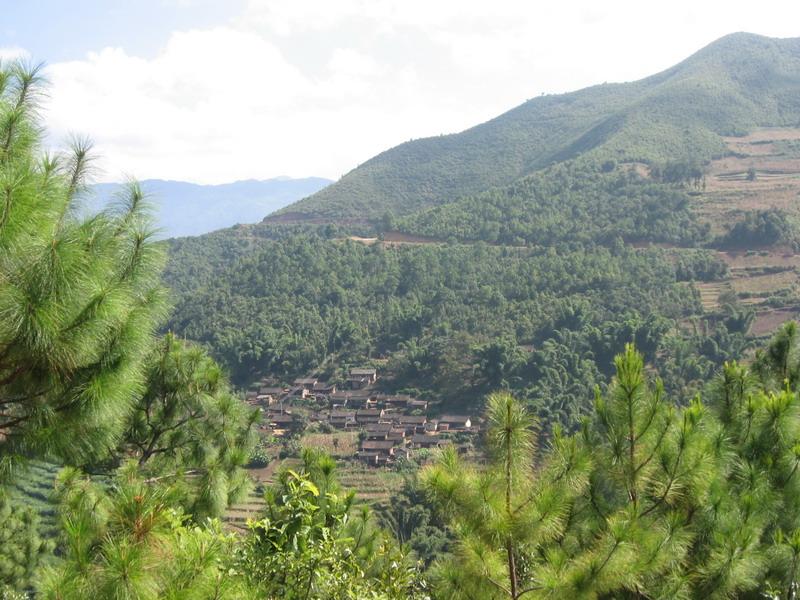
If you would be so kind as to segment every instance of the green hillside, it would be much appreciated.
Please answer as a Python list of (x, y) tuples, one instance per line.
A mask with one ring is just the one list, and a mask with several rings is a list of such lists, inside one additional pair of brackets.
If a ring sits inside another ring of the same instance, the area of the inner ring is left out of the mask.
[(702, 162), (727, 151), (721, 136), (745, 133), (758, 126), (797, 125), (800, 121), (800, 38), (776, 39), (741, 33), (723, 37), (670, 69), (637, 82), (598, 85), (575, 92), (535, 98), (490, 121), (460, 133), (412, 141), (386, 151), (354, 169), (335, 184), (279, 211), (270, 220), (316, 219), (339, 220), (377, 218), (388, 212), (399, 216), (508, 183), (557, 162), (585, 155), (621, 161), (661, 162), (692, 159)]
[[(741, 324), (727, 316), (700, 338), (680, 330), (678, 323), (700, 312), (699, 298), (685, 282), (690, 279), (713, 281), (726, 270), (709, 252), (697, 250), (676, 261), (665, 251), (575, 244), (546, 248), (508, 248), (485, 245), (415, 245), (391, 247), (327, 240), (317, 236), (298, 236), (284, 241), (265, 241), (251, 254), (204, 272), (196, 269), (197, 260), (189, 246), (200, 239), (182, 241), (168, 273), (168, 282), (180, 293), (170, 330), (208, 345), (231, 372), (234, 382), (244, 385), (265, 374), (286, 381), (315, 369), (329, 357), (339, 366), (362, 364), (380, 356), (390, 358), (384, 372), (394, 374), (392, 388), (417, 390), (430, 398), (443, 400), (457, 410), (470, 410), (489, 390), (508, 386), (538, 409), (544, 422), (554, 419), (571, 425), (588, 406), (594, 386), (606, 382), (612, 358), (632, 338), (652, 357), (661, 353), (664, 376), (672, 391), (691, 386), (742, 348)], [(207, 240), (209, 246), (219, 245), (220, 238)], [(694, 357), (691, 365), (685, 362), (687, 352)]]
[[(693, 389), (725, 360), (740, 355), (752, 335), (761, 336), (800, 311), (800, 256), (784, 253), (797, 240), (793, 207), (800, 188), (800, 163), (793, 151), (800, 129), (800, 39), (776, 40), (743, 33), (725, 37), (672, 68), (639, 82), (597, 86), (569, 94), (539, 98), (464, 133), (405, 144), (381, 154), (326, 189), (262, 223), (173, 242), (167, 276), (178, 306), (169, 328), (207, 345), (241, 385), (263, 375), (289, 380), (324, 363), (335, 368), (383, 358), (395, 389), (412, 389), (460, 409), (480, 401), (485, 391), (504, 385), (535, 407), (543, 419), (574, 423), (595, 384), (606, 384), (611, 357), (633, 339), (663, 360), (660, 371), (671, 391)], [(381, 223), (381, 240), (364, 218), (379, 219), (393, 212), (393, 224)], [(733, 248), (760, 250), (739, 257)]]
[(555, 165), (503, 188), (496, 188), (443, 205), (420, 211), (399, 220), (397, 226), (404, 232), (433, 238), (466, 241), (483, 241), (517, 246), (534, 244), (551, 245), (565, 242), (578, 243), (609, 243), (618, 237), (628, 241), (664, 242), (684, 246), (691, 246), (706, 241), (709, 226), (699, 223), (689, 208), (690, 198), (688, 190), (684, 186), (667, 184), (640, 175), (633, 170), (613, 168), (611, 162), (604, 168), (589, 161), (572, 162)]

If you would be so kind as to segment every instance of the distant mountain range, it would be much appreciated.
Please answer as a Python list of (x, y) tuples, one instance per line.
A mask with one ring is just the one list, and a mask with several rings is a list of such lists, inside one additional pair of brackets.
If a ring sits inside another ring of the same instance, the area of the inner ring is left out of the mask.
[[(264, 180), (245, 180), (219, 185), (202, 185), (178, 181), (146, 179), (140, 183), (156, 208), (157, 221), (161, 231), (161, 237), (179, 237), (199, 235), (240, 223), (252, 223), (260, 221), (267, 215), (293, 202), (319, 191), (331, 183), (328, 179), (314, 177), (295, 179), (283, 177)], [(122, 184), (112, 183), (93, 184), (87, 202), (90, 211), (107, 204), (120, 191)]]
[(511, 183), (557, 163), (572, 159), (593, 159), (654, 164), (680, 160), (704, 162), (728, 152), (723, 136), (740, 135), (762, 126), (799, 126), (800, 118), (800, 38), (778, 39), (737, 32), (723, 37), (673, 67), (637, 82), (598, 85), (574, 92), (535, 98), (489, 121), (460, 133), (416, 140), (396, 146), (366, 161), (329, 187), (280, 211), (268, 221), (375, 220), (388, 213), (402, 216)]

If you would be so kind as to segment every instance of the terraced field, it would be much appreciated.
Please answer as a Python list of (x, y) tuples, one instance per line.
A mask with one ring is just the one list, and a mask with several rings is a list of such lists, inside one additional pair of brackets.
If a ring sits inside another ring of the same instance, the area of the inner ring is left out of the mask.
[[(388, 503), (389, 498), (401, 488), (403, 483), (403, 474), (385, 469), (370, 468), (355, 460), (342, 460), (338, 461), (338, 477), (343, 489), (357, 491), (357, 502), (379, 510)], [(243, 502), (232, 506), (227, 510), (223, 520), (231, 529), (243, 531), (249, 519), (257, 519), (265, 508), (262, 487), (274, 483), (274, 477), (281, 469), (300, 467), (300, 459), (275, 460), (267, 469), (250, 472), (259, 484)]]
[[(713, 235), (725, 234), (732, 223), (741, 219), (745, 211), (775, 209), (783, 210), (800, 225), (800, 128), (765, 128), (752, 132), (749, 136), (725, 138), (731, 155), (712, 161), (708, 169), (703, 192), (693, 195), (693, 209), (701, 220), (710, 224)], [(755, 248), (747, 251), (729, 252), (719, 251), (718, 255), (729, 267), (730, 276), (724, 281), (696, 284), (704, 311), (709, 313), (719, 310), (719, 295), (732, 292), (740, 302), (755, 307), (756, 317), (750, 332), (755, 338), (767, 335), (786, 320), (800, 317), (800, 255), (790, 248)]]
[(711, 312), (717, 310), (720, 306), (719, 298), (723, 293), (732, 291), (732, 286), (727, 280), (722, 282), (696, 283), (695, 286), (699, 293), (702, 306), (704, 311)]
[(295, 458), (276, 459), (263, 469), (250, 469), (249, 473), (255, 482), (255, 487), (243, 502), (230, 506), (223, 517), (223, 521), (233, 529), (243, 530), (248, 519), (257, 519), (265, 505), (263, 498), (263, 487), (274, 483), (276, 474), (286, 468), (297, 468), (300, 464), (300, 460)]
[(730, 275), (726, 280), (722, 281), (694, 284), (699, 293), (704, 312), (713, 313), (720, 309), (720, 296), (733, 294), (740, 303), (753, 307), (757, 315), (751, 329), (751, 335), (758, 337), (769, 335), (782, 323), (787, 320), (800, 318), (800, 255), (783, 252), (761, 252), (738, 253), (718, 252), (719, 257), (729, 265)]
[(403, 479), (401, 475), (388, 469), (381, 469), (371, 468), (354, 459), (358, 446), (358, 432), (335, 432), (330, 434), (320, 433), (310, 433), (303, 436), (301, 443), (304, 447), (316, 448), (324, 451), (337, 459), (339, 479), (344, 488), (357, 491), (357, 500), (373, 506), (386, 502), (392, 493), (402, 485)]
[[(740, 218), (744, 211), (778, 208), (800, 219), (800, 129), (788, 128), (766, 128), (755, 131), (748, 136), (725, 138), (731, 155), (712, 161), (708, 169), (703, 192), (695, 196), (694, 209), (700, 219), (711, 224), (713, 234), (725, 233), (726, 226)], [(751, 180), (750, 172), (754, 173), (755, 179)]]
[(388, 502), (389, 498), (403, 486), (403, 474), (387, 469), (369, 467), (357, 461), (352, 460), (339, 463), (339, 479), (344, 488), (357, 491), (357, 500), (374, 508), (379, 508)]

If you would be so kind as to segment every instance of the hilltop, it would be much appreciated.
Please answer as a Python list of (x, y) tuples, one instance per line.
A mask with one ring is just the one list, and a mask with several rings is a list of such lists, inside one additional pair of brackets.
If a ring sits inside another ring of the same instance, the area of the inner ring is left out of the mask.
[(724, 137), (743, 135), (758, 127), (800, 125), (800, 38), (776, 39), (740, 32), (721, 38), (675, 66), (641, 81), (598, 85), (570, 93), (537, 97), (491, 120), (460, 133), (411, 141), (390, 149), (368, 160), (325, 189), (285, 208), (268, 218), (270, 222), (317, 220), (339, 221), (377, 219), (388, 213), (401, 216), (506, 184), (560, 162), (576, 158), (652, 164), (680, 160), (702, 163), (728, 153)]

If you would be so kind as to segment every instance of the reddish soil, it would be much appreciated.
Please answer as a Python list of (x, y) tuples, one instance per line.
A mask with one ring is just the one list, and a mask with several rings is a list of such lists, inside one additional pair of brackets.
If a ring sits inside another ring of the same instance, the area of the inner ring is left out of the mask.
[(388, 244), (431, 244), (442, 243), (442, 240), (423, 236), (417, 236), (395, 231), (389, 231), (384, 234), (383, 241)]
[(786, 321), (797, 318), (800, 314), (800, 310), (791, 308), (785, 309), (766, 309), (762, 311), (758, 311), (750, 331), (752, 336), (760, 337), (772, 334), (778, 327)]
[(788, 248), (781, 248), (774, 247), (766, 249), (753, 248), (749, 251), (718, 251), (719, 258), (728, 264), (729, 268), (733, 270), (772, 267), (783, 267), (787, 268), (800, 267), (800, 255), (796, 254)]

